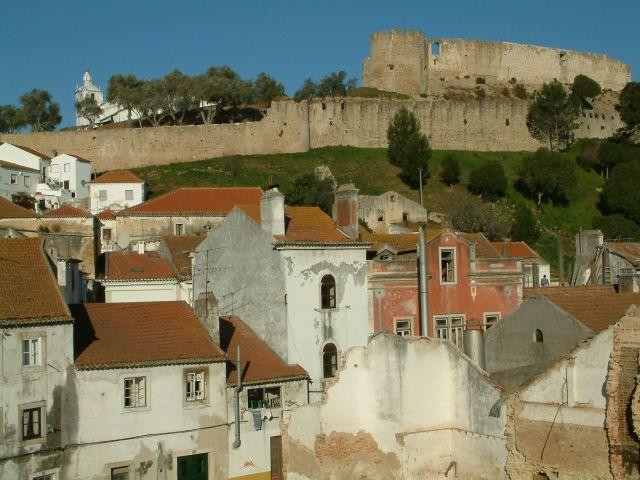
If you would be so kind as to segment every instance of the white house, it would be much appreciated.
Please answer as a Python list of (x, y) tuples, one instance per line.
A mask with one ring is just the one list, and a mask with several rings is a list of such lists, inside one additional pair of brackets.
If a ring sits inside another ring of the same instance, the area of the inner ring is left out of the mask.
[(84, 158), (76, 155), (62, 154), (51, 159), (49, 171), (49, 178), (59, 183), (60, 188), (66, 190), (70, 191), (71, 198), (82, 199), (89, 197), (89, 184), (91, 180), (91, 162)]
[(39, 182), (44, 182), (46, 178), (49, 165), (50, 165), (51, 157), (28, 147), (6, 143), (0, 143), (0, 159), (22, 166), (37, 170), (42, 173)]
[(91, 213), (95, 215), (103, 210), (109, 209), (113, 211), (118, 211), (144, 202), (145, 198), (145, 183), (131, 172), (127, 171), (110, 171), (92, 180), (89, 185), (90, 208)]
[(3, 374), (0, 378), (0, 416), (1, 420), (0, 467), (0, 479), (58, 479), (62, 465), (61, 453), (64, 442), (63, 433), (63, 389), (71, 379), (68, 374), (73, 358), (73, 319), (60, 293), (43, 248), (43, 240), (39, 238), (0, 238), (0, 353)]
[(77, 345), (73, 387), (66, 390), (66, 415), (69, 425), (65, 453), (63, 479), (90, 478), (103, 480), (145, 478), (166, 480), (227, 478), (227, 404), (225, 387), (226, 365), (224, 354), (214, 343), (195, 315), (184, 302), (142, 302), (138, 303), (90, 303), (82, 305), (75, 314)]
[(31, 196), (35, 195), (40, 178), (40, 171), (34, 168), (27, 167), (11, 162), (0, 159), (0, 196), (12, 201), (14, 195), (21, 194), (25, 194)]
[(263, 195), (260, 206), (238, 206), (223, 220), (218, 228), (211, 230), (196, 250), (194, 277), (194, 297), (197, 302), (201, 295), (212, 293), (218, 300), (221, 315), (239, 315), (285, 362), (299, 364), (310, 374), (312, 398), (318, 398), (323, 389), (324, 380), (334, 375), (342, 352), (353, 346), (364, 345), (370, 332), (368, 318), (366, 251), (368, 244), (353, 240), (339, 230), (334, 221), (317, 207), (284, 207), (284, 196), (275, 187)]

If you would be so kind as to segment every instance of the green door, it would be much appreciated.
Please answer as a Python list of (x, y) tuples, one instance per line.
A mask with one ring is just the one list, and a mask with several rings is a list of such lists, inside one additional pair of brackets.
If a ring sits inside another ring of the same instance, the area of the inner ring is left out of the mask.
[(177, 462), (178, 474), (177, 476), (178, 480), (208, 480), (208, 455), (204, 453), (200, 454), (178, 457)]

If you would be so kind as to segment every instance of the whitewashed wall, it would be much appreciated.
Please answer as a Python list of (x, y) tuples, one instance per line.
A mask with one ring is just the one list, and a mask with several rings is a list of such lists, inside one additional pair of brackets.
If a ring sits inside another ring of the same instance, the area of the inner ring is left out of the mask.
[[(90, 210), (92, 214), (96, 214), (105, 209), (112, 209), (117, 210), (137, 205), (145, 201), (145, 188), (144, 183), (92, 183), (89, 188), (90, 204)], [(125, 200), (125, 190), (133, 190), (133, 200)], [(101, 202), (99, 194), (101, 190), (105, 190), (107, 193), (107, 199)]]

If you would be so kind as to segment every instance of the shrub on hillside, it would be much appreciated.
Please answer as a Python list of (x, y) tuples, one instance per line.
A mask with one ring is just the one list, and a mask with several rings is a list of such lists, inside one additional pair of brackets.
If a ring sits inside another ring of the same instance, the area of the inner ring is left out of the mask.
[(532, 246), (537, 241), (540, 236), (540, 231), (535, 217), (532, 211), (524, 204), (521, 203), (517, 205), (514, 214), (514, 222), (511, 227), (510, 234), (511, 240), (516, 241), (523, 241)]
[(596, 81), (585, 75), (579, 73), (574, 79), (572, 86), (572, 93), (580, 98), (593, 98), (597, 96), (601, 93), (601, 87)]
[(617, 214), (607, 215), (596, 218), (593, 223), (594, 228), (600, 229), (603, 233), (605, 238), (609, 240), (628, 241), (640, 241), (640, 226), (633, 221), (626, 218), (623, 215)]
[(521, 83), (519, 83), (514, 86), (513, 91), (514, 95), (518, 98), (523, 99), (527, 99), (528, 97), (527, 91), (525, 85)]
[(603, 213), (608, 214), (620, 214), (636, 223), (640, 223), (640, 188), (638, 188), (638, 179), (640, 179), (640, 160), (634, 160), (617, 165), (611, 170), (610, 175), (601, 193), (600, 200), (600, 208)]
[(448, 213), (450, 224), (454, 229), (465, 232), (482, 232), (490, 241), (498, 241), (504, 239), (509, 235), (510, 225), (512, 214), (509, 207), (504, 202), (492, 203), (485, 202), (477, 197), (469, 196), (462, 195), (458, 196), (454, 201)]
[(317, 206), (331, 216), (334, 195), (332, 178), (319, 179), (315, 174), (306, 174), (299, 177), (295, 180), (291, 189), (287, 194), (287, 203), (291, 205)]
[(453, 155), (449, 154), (443, 158), (442, 163), (442, 168), (440, 176), (443, 183), (447, 184), (451, 187), (456, 184), (460, 183), (460, 179), (461, 171), (460, 166), (456, 158)]
[(507, 180), (504, 169), (500, 163), (495, 160), (491, 160), (480, 167), (472, 171), (469, 178), (468, 188), (470, 192), (482, 196), (485, 200), (494, 201), (505, 195), (507, 187)]
[(556, 205), (567, 203), (569, 199), (569, 195), (575, 183), (577, 165), (573, 160), (564, 158), (561, 154), (549, 150), (545, 148), (541, 148), (533, 154), (525, 158), (520, 171), (519, 184), (525, 194), (536, 201), (538, 211), (543, 202), (550, 200)]

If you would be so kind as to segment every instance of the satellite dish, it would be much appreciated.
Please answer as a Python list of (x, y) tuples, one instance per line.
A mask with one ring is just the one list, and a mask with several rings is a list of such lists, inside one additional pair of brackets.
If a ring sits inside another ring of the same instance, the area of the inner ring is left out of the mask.
[(119, 248), (123, 250), (127, 248), (129, 245), (131, 241), (131, 239), (130, 235), (126, 232), (121, 232), (123, 233), (118, 234), (116, 240), (116, 242)]

